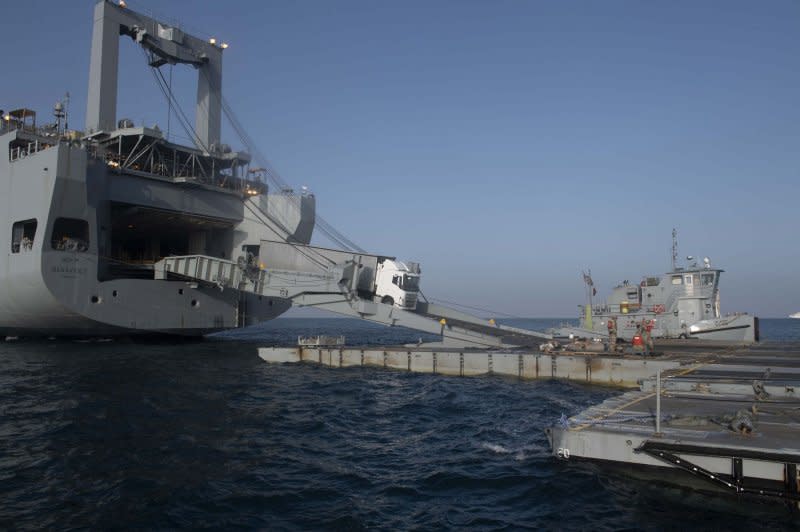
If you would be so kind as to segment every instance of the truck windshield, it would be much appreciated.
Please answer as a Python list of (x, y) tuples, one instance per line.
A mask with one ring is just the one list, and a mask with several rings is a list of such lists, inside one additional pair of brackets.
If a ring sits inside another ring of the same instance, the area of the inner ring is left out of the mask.
[(418, 291), (419, 287), (419, 277), (415, 276), (403, 275), (400, 288), (406, 291)]

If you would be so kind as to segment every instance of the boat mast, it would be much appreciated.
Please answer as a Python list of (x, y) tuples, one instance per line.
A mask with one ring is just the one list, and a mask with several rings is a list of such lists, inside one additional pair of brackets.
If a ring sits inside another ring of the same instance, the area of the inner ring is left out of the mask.
[(584, 310), (584, 322), (585, 328), (590, 329), (594, 328), (592, 319), (593, 313), (593, 296), (596, 291), (591, 275), (591, 271), (589, 268), (587, 272), (582, 272), (584, 281), (586, 285), (588, 300), (588, 304)]
[(672, 234), (672, 271), (675, 271), (677, 266), (678, 251), (677, 236), (677, 230), (673, 227)]

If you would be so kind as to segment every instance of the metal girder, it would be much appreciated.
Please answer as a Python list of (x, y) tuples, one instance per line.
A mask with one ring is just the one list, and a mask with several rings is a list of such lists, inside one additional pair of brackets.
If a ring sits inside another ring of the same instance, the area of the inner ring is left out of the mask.
[[(797, 482), (797, 465), (794, 461), (799, 458), (795, 455), (789, 455), (778, 453), (761, 453), (739, 449), (711, 448), (690, 445), (674, 444), (665, 444), (647, 440), (635, 451), (644, 453), (652, 457), (681, 469), (698, 478), (703, 479), (713, 484), (737, 493), (772, 496), (793, 500), (800, 500)], [(785, 472), (784, 490), (780, 490), (760, 487), (750, 487), (743, 485), (746, 479), (743, 475), (743, 462), (745, 458), (763, 461), (773, 461), (784, 464)], [(701, 456), (731, 458), (731, 476), (721, 476), (695, 464), (686, 459), (677, 453)]]
[(207, 150), (220, 142), (221, 124), (222, 47), (208, 41), (192, 36), (175, 27), (108, 1), (102, 0), (95, 5), (87, 108), (86, 125), (87, 133), (116, 130), (116, 117), (119, 61), (119, 40), (121, 35), (128, 35), (153, 56), (158, 57), (150, 62), (156, 68), (166, 63), (191, 65), (198, 70), (198, 76), (195, 129), (201, 149)]

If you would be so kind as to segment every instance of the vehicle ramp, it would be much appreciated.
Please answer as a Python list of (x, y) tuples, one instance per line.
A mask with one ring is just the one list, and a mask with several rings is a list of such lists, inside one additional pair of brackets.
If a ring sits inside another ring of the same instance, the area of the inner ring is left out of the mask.
[(265, 296), (289, 299), (293, 305), (318, 308), (344, 316), (357, 318), (389, 326), (401, 326), (441, 337), (441, 344), (450, 347), (471, 347), (496, 348), (538, 345), (552, 337), (548, 334), (502, 325), (433, 303), (419, 302), (415, 311), (406, 310), (365, 297), (358, 289), (359, 260), (350, 260), (327, 267), (325, 271), (303, 271), (266, 268), (241, 260), (237, 262), (201, 255), (166, 257), (155, 264), (155, 279), (193, 281), (215, 286), (222, 290), (231, 289)]

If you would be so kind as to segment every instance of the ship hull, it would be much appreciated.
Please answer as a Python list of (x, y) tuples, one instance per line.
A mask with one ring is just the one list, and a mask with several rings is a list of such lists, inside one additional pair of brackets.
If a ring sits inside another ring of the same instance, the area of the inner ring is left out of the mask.
[(697, 322), (689, 327), (689, 337), (692, 338), (713, 341), (751, 343), (759, 341), (759, 327), (758, 318), (750, 315), (743, 314)]
[[(699, 321), (687, 328), (674, 330), (654, 328), (650, 335), (655, 339), (685, 339), (720, 342), (725, 343), (753, 343), (759, 341), (760, 335), (758, 318), (747, 314), (741, 314), (726, 317)], [(606, 340), (609, 336), (608, 331), (600, 328), (590, 329), (583, 327), (564, 326), (552, 331), (557, 338), (601, 338)], [(654, 315), (630, 321), (629, 325), (617, 335), (618, 340), (630, 341), (637, 332), (636, 323), (653, 320), (657, 325), (658, 321)], [(620, 316), (615, 315), (594, 315), (595, 323), (605, 324), (608, 320), (616, 318), (619, 323)]]
[[(117, 173), (81, 146), (61, 142), (11, 159), (0, 159), (0, 227), (0, 249), (5, 251), (0, 260), (0, 335), (30, 337), (65, 336), (73, 337), (151, 335), (199, 336), (274, 319), (291, 308), (290, 300), (244, 293), (233, 289), (220, 290), (215, 284), (155, 279), (152, 263), (165, 254), (198, 253), (235, 258), (263, 238), (273, 237), (258, 220), (246, 217), (245, 209), (258, 210), (281, 208), (297, 219), (287, 225), (298, 229), (294, 236), (298, 241), (309, 240), (313, 223), (313, 198), (298, 198), (287, 195), (246, 197), (232, 191)], [(0, 135), (0, 144), (19, 143), (18, 131)]]

